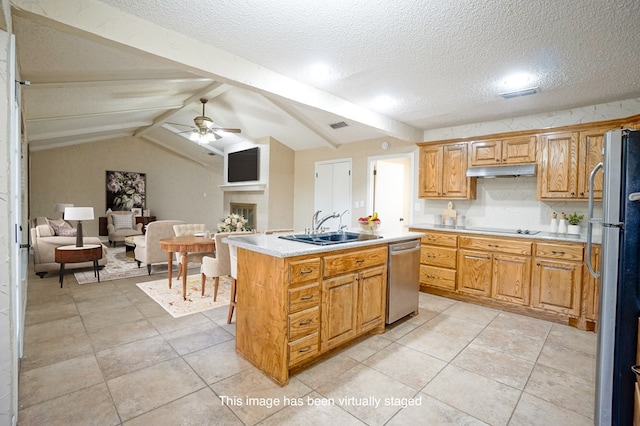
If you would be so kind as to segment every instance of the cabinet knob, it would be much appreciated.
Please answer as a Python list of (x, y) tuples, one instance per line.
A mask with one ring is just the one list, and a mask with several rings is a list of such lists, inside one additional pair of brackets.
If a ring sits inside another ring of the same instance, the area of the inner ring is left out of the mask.
[(573, 196), (575, 196), (575, 192), (572, 191), (571, 194)]
[(584, 196), (585, 195), (584, 192), (580, 192), (580, 196)]
[(496, 162), (500, 162), (500, 159), (496, 158), (495, 160)]

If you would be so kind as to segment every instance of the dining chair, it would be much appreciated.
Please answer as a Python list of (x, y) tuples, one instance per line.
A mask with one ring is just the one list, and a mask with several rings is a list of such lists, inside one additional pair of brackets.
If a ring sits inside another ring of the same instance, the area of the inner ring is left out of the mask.
[[(192, 235), (199, 233), (204, 234), (207, 230), (206, 224), (188, 224), (187, 223), (175, 225), (173, 228), (175, 236)], [(200, 253), (187, 253), (187, 268), (189, 262), (196, 263), (202, 263), (203, 256), (215, 256), (215, 252), (204, 252)], [(176, 251), (175, 255), (178, 266), (178, 273), (176, 277), (177, 280), (181, 279), (182, 273), (181, 254)]]
[(237, 282), (237, 247), (234, 245), (228, 245), (230, 258), (230, 271), (231, 281), (230, 300), (227, 324), (230, 324), (236, 304)]
[(201, 294), (204, 295), (205, 287), (207, 278), (211, 277), (214, 278), (214, 301), (217, 301), (217, 296), (219, 284), (219, 278), (223, 276), (227, 276), (231, 274), (230, 255), (227, 245), (223, 240), (230, 236), (242, 234), (246, 235), (246, 232), (230, 232), (228, 233), (216, 233), (214, 237), (215, 238), (216, 252), (216, 257), (212, 257), (208, 255), (202, 258), (201, 273)]

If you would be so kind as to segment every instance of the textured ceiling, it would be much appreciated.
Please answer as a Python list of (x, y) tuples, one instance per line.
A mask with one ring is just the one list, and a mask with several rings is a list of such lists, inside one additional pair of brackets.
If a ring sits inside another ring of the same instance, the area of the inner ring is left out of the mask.
[[(335, 145), (366, 139), (394, 136), (414, 140), (411, 132), (500, 119), (640, 97), (640, 74), (636, 65), (640, 63), (639, 0), (520, 0), (402, 1), (366, 1), (202, 0), (77, 0), (57, 10), (44, 0), (14, 0), (14, 25), (18, 46), (18, 56), (23, 77), (34, 81), (31, 94), (24, 90), (27, 124), (44, 146), (47, 140), (45, 117), (82, 116), (83, 127), (94, 115), (96, 130), (109, 125), (109, 119), (97, 118), (101, 111), (123, 120), (122, 128), (140, 130), (173, 109), (177, 114), (163, 121), (183, 120), (187, 125), (198, 107), (197, 96), (206, 95), (216, 80), (225, 83), (226, 90), (206, 106), (218, 125), (243, 128), (243, 135), (252, 138), (273, 136), (295, 149)], [(153, 33), (145, 27), (125, 40), (109, 33), (110, 27), (143, 21), (163, 30), (171, 44), (167, 50), (184, 51), (183, 62), (162, 54), (150, 54)], [(534, 74), (540, 94), (505, 100), (498, 95), (509, 90), (502, 85), (506, 75), (517, 72)], [(275, 88), (274, 81), (283, 77), (302, 83), (297, 95), (289, 97)], [(213, 62), (200, 66), (187, 55), (189, 38), (195, 51), (213, 48), (204, 55)], [(319, 61), (332, 69), (326, 81), (315, 81), (308, 70)], [(341, 131), (328, 130), (328, 124), (345, 119), (351, 126)], [(381, 94), (394, 99), (382, 109), (371, 102)], [(84, 17), (90, 13), (101, 15), (84, 28), (82, 18), (74, 22), (74, 15)], [(160, 125), (152, 133), (157, 140), (170, 131)], [(362, 109), (349, 116), (344, 106)], [(59, 132), (64, 136), (64, 126), (59, 118)], [(241, 61), (249, 66), (239, 68)]]

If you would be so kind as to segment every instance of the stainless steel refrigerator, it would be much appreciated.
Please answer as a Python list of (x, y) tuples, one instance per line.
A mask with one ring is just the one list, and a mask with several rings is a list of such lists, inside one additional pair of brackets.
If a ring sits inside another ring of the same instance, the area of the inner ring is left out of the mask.
[[(636, 363), (638, 320), (640, 313), (640, 246), (639, 242), (640, 224), (640, 131), (616, 130), (607, 133), (604, 140), (603, 161), (595, 167), (590, 176), (590, 195), (588, 207), (587, 257), (590, 273), (601, 278), (600, 303), (598, 327), (598, 347), (596, 377), (595, 425), (632, 425), (634, 406), (635, 376), (631, 369)], [(594, 218), (593, 183), (601, 168), (603, 173), (602, 218)], [(601, 265), (591, 265), (591, 251), (594, 227), (601, 227), (602, 247)]]

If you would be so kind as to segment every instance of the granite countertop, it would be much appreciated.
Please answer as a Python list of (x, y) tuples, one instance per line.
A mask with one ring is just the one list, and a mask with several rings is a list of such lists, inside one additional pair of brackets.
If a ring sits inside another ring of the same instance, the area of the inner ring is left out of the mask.
[[(546, 232), (542, 231), (536, 234), (521, 234), (514, 232), (515, 230), (493, 228), (467, 227), (461, 227), (441, 225), (425, 224), (413, 224), (408, 228), (422, 230), (445, 231), (461, 233), (488, 235), (529, 239), (551, 240), (565, 242), (572, 242), (587, 243), (587, 238), (585, 233), (578, 235), (562, 234)], [(601, 235), (594, 235), (592, 242), (598, 245), (601, 241)]]
[(334, 251), (348, 249), (364, 247), (382, 244), (387, 244), (421, 238), (425, 234), (418, 232), (406, 232), (377, 232), (382, 238), (369, 240), (320, 246), (306, 243), (293, 241), (282, 239), (277, 235), (271, 235), (257, 234), (245, 236), (236, 236), (224, 240), (229, 244), (245, 249), (275, 257), (284, 258), (312, 254), (317, 254)]

